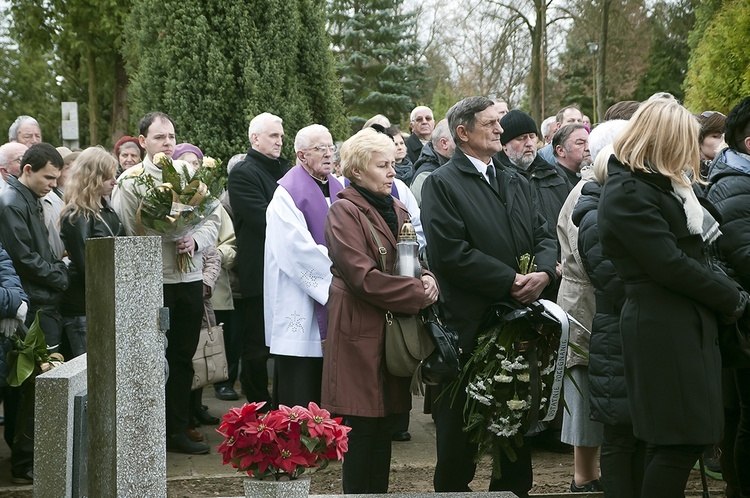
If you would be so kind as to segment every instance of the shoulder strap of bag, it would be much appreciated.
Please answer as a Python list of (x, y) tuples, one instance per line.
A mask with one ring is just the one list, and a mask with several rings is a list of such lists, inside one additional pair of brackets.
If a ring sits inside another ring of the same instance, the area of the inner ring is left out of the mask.
[(385, 273), (387, 273), (386, 268), (386, 259), (387, 251), (383, 244), (381, 240), (369, 219), (365, 215), (365, 219), (369, 227), (375, 241), (378, 246), (379, 255), (381, 270)]

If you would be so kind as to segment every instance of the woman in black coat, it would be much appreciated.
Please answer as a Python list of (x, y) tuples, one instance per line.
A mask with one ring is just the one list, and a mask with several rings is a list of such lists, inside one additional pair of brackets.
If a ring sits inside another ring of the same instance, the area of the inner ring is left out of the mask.
[(118, 164), (115, 158), (101, 146), (87, 148), (75, 160), (66, 183), (65, 194), (66, 205), (62, 212), (60, 224), (61, 235), (70, 261), (69, 267), (70, 285), (63, 295), (61, 311), (64, 332), (70, 345), (72, 357), (76, 357), (86, 352), (85, 259), (85, 243), (88, 238), (112, 237), (125, 235), (124, 229), (117, 215), (109, 204), (109, 197), (116, 183), (115, 175), (117, 171)]
[(593, 286), (596, 300), (596, 311), (593, 320), (589, 350), (589, 379), (591, 419), (604, 424), (604, 438), (600, 453), (601, 481), (607, 498), (640, 498), (642, 485), (645, 453), (645, 443), (634, 436), (626, 389), (619, 322), (621, 309), (625, 301), (625, 285), (618, 275), (611, 261), (602, 254), (597, 217), (597, 213), (601, 192), (607, 173), (607, 164), (613, 148), (609, 145), (600, 151), (594, 162), (595, 181), (588, 182), (583, 186), (580, 198), (572, 214), (572, 221), (578, 228), (578, 249), (585, 269)]
[(689, 170), (697, 179), (699, 125), (694, 117), (677, 102), (660, 99), (642, 105), (616, 140), (598, 210), (600, 237), (604, 256), (610, 259), (625, 285), (625, 297), (620, 323), (628, 400), (635, 435), (648, 443), (642, 494), (644, 498), (682, 497), (691, 468), (706, 446), (718, 442), (722, 434), (721, 359), (718, 345), (717, 315), (734, 320), (744, 312), (747, 297), (732, 280), (709, 269), (707, 265), (707, 245), (715, 233), (702, 227), (716, 228), (716, 224), (701, 207), (690, 187)]

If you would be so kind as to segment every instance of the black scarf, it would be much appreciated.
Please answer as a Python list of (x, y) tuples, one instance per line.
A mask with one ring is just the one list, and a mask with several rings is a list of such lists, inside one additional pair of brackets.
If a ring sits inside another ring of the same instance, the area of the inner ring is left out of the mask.
[(376, 194), (352, 182), (351, 184), (372, 206), (382, 217), (392, 232), (395, 238), (398, 239), (398, 219), (394, 207), (394, 199), (390, 194), (384, 195)]

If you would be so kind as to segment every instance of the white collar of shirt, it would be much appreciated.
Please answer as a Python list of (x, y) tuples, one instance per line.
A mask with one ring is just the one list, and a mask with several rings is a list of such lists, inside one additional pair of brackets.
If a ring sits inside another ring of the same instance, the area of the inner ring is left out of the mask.
[[(466, 156), (477, 170), (477, 171), (481, 173), (487, 182), (489, 183), (489, 178), (487, 175), (487, 170), (488, 166), (492, 164), (492, 160), (490, 158), (490, 162), (486, 164), (480, 160), (472, 156), (466, 154)], [(497, 171), (496, 174), (497, 176)]]

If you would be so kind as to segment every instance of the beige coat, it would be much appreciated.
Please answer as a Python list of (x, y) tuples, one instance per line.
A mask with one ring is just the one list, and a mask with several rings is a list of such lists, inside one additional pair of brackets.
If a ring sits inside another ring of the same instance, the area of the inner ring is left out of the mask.
[(568, 349), (566, 365), (568, 368), (579, 365), (587, 366), (590, 336), (590, 332), (596, 308), (593, 286), (588, 277), (578, 250), (578, 228), (573, 223), (571, 217), (572, 212), (579, 199), (584, 184), (593, 178), (593, 168), (584, 168), (581, 172), (582, 178), (570, 193), (562, 207), (557, 221), (557, 235), (561, 250), (562, 277), (558, 293), (557, 304), (565, 311), (585, 326), (586, 330), (571, 321), (570, 328), (570, 343), (585, 351), (586, 356), (581, 355), (572, 348)]

